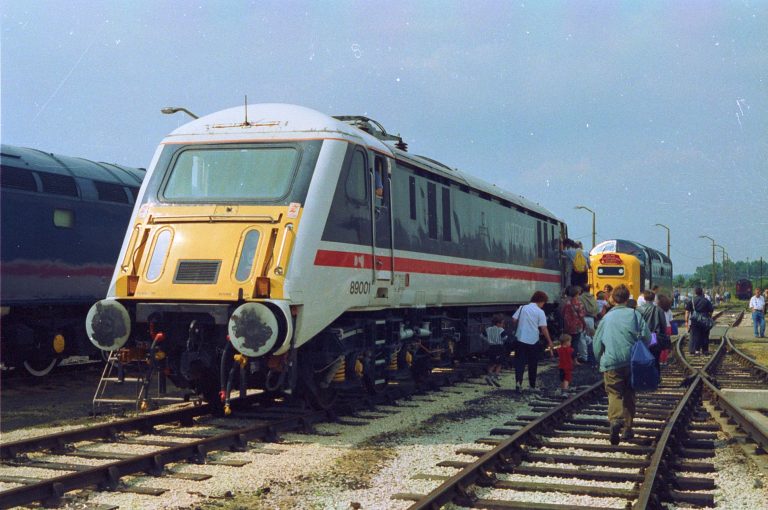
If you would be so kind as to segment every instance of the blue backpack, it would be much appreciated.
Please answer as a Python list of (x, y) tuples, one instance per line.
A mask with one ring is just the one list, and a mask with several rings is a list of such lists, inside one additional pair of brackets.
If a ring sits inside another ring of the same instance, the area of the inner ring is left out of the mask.
[[(638, 325), (636, 337), (637, 339), (631, 349), (630, 365), (631, 381), (631, 385), (634, 390), (639, 392), (648, 391), (654, 391), (658, 388), (660, 381), (660, 375), (653, 356), (640, 337), (640, 329)], [(635, 324), (637, 327), (637, 313), (635, 313)]]

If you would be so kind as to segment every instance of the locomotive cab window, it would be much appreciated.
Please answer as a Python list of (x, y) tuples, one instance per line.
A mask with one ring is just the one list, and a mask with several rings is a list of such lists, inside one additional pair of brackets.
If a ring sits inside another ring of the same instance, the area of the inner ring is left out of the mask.
[(178, 155), (173, 163), (164, 187), (163, 198), (170, 201), (191, 202), (216, 201), (275, 201), (287, 195), (297, 169), (300, 153), (295, 146), (271, 146), (258, 147), (206, 148), (195, 148), (184, 150)]
[(366, 160), (364, 152), (360, 150), (355, 150), (352, 161), (349, 173), (347, 175), (345, 188), (346, 194), (350, 201), (358, 205), (363, 205), (367, 204), (368, 192), (366, 181)]

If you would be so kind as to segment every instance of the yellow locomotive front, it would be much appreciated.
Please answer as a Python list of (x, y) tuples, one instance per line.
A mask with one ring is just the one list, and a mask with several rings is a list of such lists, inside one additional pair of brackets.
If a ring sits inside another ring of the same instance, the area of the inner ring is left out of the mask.
[[(244, 141), (220, 143), (166, 143), (151, 169), (116, 269), (109, 298), (95, 304), (85, 322), (92, 342), (104, 351), (130, 347), (132, 352), (144, 356), (179, 387), (193, 387), (211, 401), (224, 386), (222, 377), (236, 360), (244, 366), (248, 357), (275, 355), (288, 343), (292, 330), (290, 302), (285, 291), (285, 273), (301, 220), (302, 208), (322, 140), (303, 141)], [(267, 356), (258, 363), (271, 362)]]

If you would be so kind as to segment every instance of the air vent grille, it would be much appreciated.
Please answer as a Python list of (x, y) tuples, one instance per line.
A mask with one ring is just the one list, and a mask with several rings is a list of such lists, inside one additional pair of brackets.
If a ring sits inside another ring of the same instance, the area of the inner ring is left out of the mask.
[(183, 260), (179, 262), (174, 279), (174, 283), (185, 284), (215, 284), (217, 280), (221, 264), (221, 260)]

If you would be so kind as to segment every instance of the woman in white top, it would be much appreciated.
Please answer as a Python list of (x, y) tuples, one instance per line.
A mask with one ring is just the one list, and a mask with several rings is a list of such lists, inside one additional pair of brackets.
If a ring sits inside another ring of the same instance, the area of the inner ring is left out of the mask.
[(541, 334), (547, 341), (551, 356), (553, 354), (553, 343), (548, 332), (546, 316), (543, 309), (548, 300), (547, 294), (542, 291), (536, 291), (531, 298), (530, 303), (519, 308), (512, 317), (512, 323), (516, 330), (517, 344), (516, 342), (515, 364), (516, 386), (517, 391), (522, 390), (522, 381), (526, 363), (528, 367), (528, 378), (530, 388), (535, 389), (539, 352), (538, 341)]

